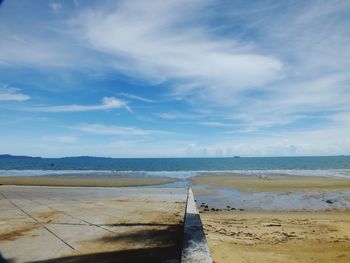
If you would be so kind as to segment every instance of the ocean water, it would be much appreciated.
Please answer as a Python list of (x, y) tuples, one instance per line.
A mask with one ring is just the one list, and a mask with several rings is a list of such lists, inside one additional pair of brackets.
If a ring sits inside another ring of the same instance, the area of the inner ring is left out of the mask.
[(24, 157), (2, 156), (0, 159), (0, 176), (62, 175), (71, 176), (119, 176), (142, 177), (156, 177), (160, 176), (184, 179), (194, 176), (204, 172), (214, 172), (218, 173), (227, 172), (233, 172), (242, 174), (253, 175), (288, 174), (288, 175), (305, 176), (350, 177), (350, 156), (301, 157), (265, 157), (261, 158), (257, 157), (231, 158), (109, 158), (87, 157), (51, 158), (34, 158)]

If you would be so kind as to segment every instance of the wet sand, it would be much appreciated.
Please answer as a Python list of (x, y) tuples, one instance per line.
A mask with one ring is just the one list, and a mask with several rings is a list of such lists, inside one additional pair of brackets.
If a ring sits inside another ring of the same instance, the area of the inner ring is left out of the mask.
[(122, 178), (98, 177), (91, 178), (81, 177), (55, 176), (14, 176), (12, 177), (0, 177), (0, 184), (7, 185), (15, 185), (38, 186), (65, 186), (98, 187), (117, 187), (136, 186), (140, 186), (157, 185), (171, 183), (176, 181), (175, 179), (167, 178)]
[[(250, 262), (350, 262), (350, 210), (346, 209), (349, 200), (350, 180), (334, 178), (279, 175), (258, 176), (227, 173), (214, 175), (209, 173), (189, 179), (195, 188), (205, 186), (204, 191), (199, 188), (197, 199), (200, 205), (201, 216), (214, 263)], [(224, 209), (218, 209), (217, 204), (225, 203), (231, 205)], [(215, 193), (216, 191), (233, 192), (225, 196)], [(310, 206), (311, 210), (303, 208)]]
[(325, 177), (309, 176), (299, 176), (277, 175), (265, 176), (243, 175), (231, 173), (222, 173), (214, 175), (209, 173), (205, 173), (199, 176), (188, 179), (191, 183), (196, 184), (213, 186), (238, 189), (242, 191), (335, 191), (350, 190), (350, 180), (348, 179), (329, 178)]
[(213, 212), (201, 212), (202, 220), (214, 263), (250, 262), (350, 262), (350, 211), (311, 212), (280, 212), (238, 211), (225, 211)]

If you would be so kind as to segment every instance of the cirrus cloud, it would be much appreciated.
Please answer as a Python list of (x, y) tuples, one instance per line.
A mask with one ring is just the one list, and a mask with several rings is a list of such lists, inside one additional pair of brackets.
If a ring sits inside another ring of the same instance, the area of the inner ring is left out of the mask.
[(6, 86), (2, 87), (4, 88), (0, 88), (0, 101), (25, 101), (30, 99), (30, 96), (22, 93), (21, 94), (20, 89), (15, 88)]
[(233, 38), (229, 39), (216, 36), (208, 33), (209, 28), (196, 25), (193, 21), (200, 20), (202, 13), (212, 1), (187, 1), (182, 0), (169, 2), (157, 1), (138, 2), (132, 1), (120, 1), (115, 6), (103, 5), (97, 8), (84, 10), (71, 25), (77, 27), (77, 35), (92, 48), (107, 54), (114, 60), (113, 67), (118, 71), (135, 78), (140, 78), (152, 83), (157, 83), (175, 79), (181, 82), (173, 86), (174, 93), (183, 97), (189, 96), (194, 93), (199, 94), (205, 99), (216, 101), (220, 98), (230, 97), (238, 91), (243, 89), (266, 84), (279, 78), (283, 65), (282, 61), (275, 56), (261, 53), (248, 43), (241, 42)]
[(131, 112), (131, 110), (127, 103), (125, 101), (118, 99), (114, 97), (104, 97), (101, 104), (97, 105), (85, 105), (73, 104), (69, 105), (49, 106), (31, 108), (30, 110), (34, 111), (43, 112), (82, 112), (89, 111), (110, 110), (115, 109), (124, 108), (130, 112)]
[(113, 125), (95, 124), (81, 124), (76, 126), (70, 127), (72, 129), (92, 134), (99, 135), (111, 135), (132, 136), (142, 136), (156, 134), (164, 134), (168, 133), (168, 132), (156, 130), (138, 129), (140, 128), (121, 126)]

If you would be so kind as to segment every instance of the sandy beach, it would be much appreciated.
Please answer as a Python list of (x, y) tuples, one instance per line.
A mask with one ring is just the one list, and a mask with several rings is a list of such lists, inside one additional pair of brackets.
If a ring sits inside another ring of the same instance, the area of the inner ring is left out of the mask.
[(101, 177), (97, 177), (91, 178), (83, 177), (47, 176), (15, 176), (11, 177), (0, 177), (0, 184), (7, 185), (16, 185), (39, 186), (69, 186), (104, 187), (116, 187), (139, 186), (157, 185), (169, 183), (176, 181), (176, 180), (168, 178), (132, 178), (128, 177), (122, 178), (121, 177), (115, 178), (108, 177), (108, 178)]
[(350, 262), (350, 211), (311, 212), (285, 212), (239, 211), (235, 212), (229, 211), (210, 212), (201, 212), (202, 220), (214, 263), (249, 262), (345, 262)]
[[(221, 174), (213, 175), (208, 174), (189, 179), (195, 185), (206, 185), (203, 191), (200, 187), (196, 197), (207, 196), (218, 199), (220, 204), (236, 198), (236, 208), (232, 207), (217, 209), (215, 205), (206, 207), (203, 203), (200, 208), (202, 220), (214, 263), (246, 262), (350, 262), (350, 211), (342, 207), (349, 202), (348, 193), (350, 189), (350, 180), (333, 178), (277, 175), (265, 176), (250, 176), (235, 174)], [(223, 188), (227, 192), (234, 191), (232, 195), (216, 197)], [(261, 209), (250, 209), (252, 203)], [(338, 207), (333, 206), (338, 202), (342, 203)]]
[(293, 191), (297, 190), (308, 191), (331, 191), (350, 190), (350, 180), (348, 179), (313, 176), (303, 176), (273, 175), (265, 176), (243, 175), (232, 173), (222, 173), (218, 174), (208, 173), (204, 173), (200, 176), (196, 176), (188, 180), (195, 184), (203, 184), (213, 186), (232, 188), (238, 189), (242, 191)]
[[(214, 263), (252, 262), (350, 262), (350, 211), (347, 207), (349, 200), (350, 180), (334, 178), (278, 175), (259, 176), (228, 173), (217, 174), (209, 173), (187, 179), (192, 186), (199, 205), (203, 224)], [(96, 178), (55, 176), (0, 177), (0, 184), (63, 186), (137, 186), (156, 185), (176, 182), (176, 179), (164, 178)], [(234, 206), (225, 208), (229, 201), (234, 202)], [(199, 202), (209, 202), (204, 205)], [(219, 208), (216, 204), (222, 204)]]

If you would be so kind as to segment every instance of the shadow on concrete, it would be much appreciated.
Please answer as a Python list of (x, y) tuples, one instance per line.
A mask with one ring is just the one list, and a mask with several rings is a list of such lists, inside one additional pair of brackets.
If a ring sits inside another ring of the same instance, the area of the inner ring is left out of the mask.
[[(99, 226), (106, 226), (117, 227), (134, 226), (176, 226), (177, 224), (158, 223), (117, 223), (115, 224), (99, 224)], [(181, 222), (180, 222), (181, 224), (183, 223)]]
[[(130, 232), (116, 235), (112, 235), (106, 236), (98, 240), (107, 243), (120, 242), (127, 242), (142, 243), (147, 242), (148, 244), (169, 245), (175, 245), (182, 242), (182, 233), (183, 225), (171, 225), (165, 226), (163, 225), (156, 228), (154, 227), (150, 229), (144, 229), (140, 230), (132, 231), (132, 227)], [(143, 226), (145, 225), (140, 225)]]
[(173, 247), (156, 247), (154, 248), (146, 248), (134, 249), (119, 251), (105, 252), (88, 254), (72, 256), (41, 261), (36, 261), (35, 263), (55, 263), (59, 262), (62, 263), (78, 263), (84, 262), (91, 263), (95, 262), (104, 263), (114, 262), (119, 263), (134, 262), (141, 263), (152, 262), (156, 263), (173, 262), (180, 262), (179, 255), (175, 258), (170, 256), (175, 253)]
[(183, 245), (182, 258), (181, 258), (183, 262), (192, 262), (211, 263), (212, 261), (209, 249), (204, 232), (199, 213), (187, 212), (186, 215), (186, 221), (184, 229), (183, 240)]
[[(206, 243), (206, 239), (204, 233), (203, 227), (201, 221), (200, 215), (196, 213), (187, 213), (186, 216), (186, 230), (184, 234), (184, 238), (185, 242), (188, 241), (193, 242), (197, 244), (201, 243)], [(186, 244), (183, 245), (186, 247)]]
[(0, 263), (11, 263), (14, 261), (10, 259), (5, 259), (2, 255), (0, 251)]
[[(31, 262), (34, 263), (50, 263), (59, 262), (65, 263), (88, 262), (103, 262), (101, 263), (114, 262), (120, 263), (129, 262), (139, 262), (143, 263), (150, 262), (171, 262), (173, 263), (180, 262), (182, 245), (183, 224), (178, 225), (162, 226), (155, 229), (132, 231), (128, 233), (110, 235), (97, 240), (97, 242), (108, 243), (108, 244), (121, 242), (131, 243), (130, 247), (137, 245), (143, 248), (138, 248), (114, 251), (103, 252), (79, 255), (74, 255), (65, 257)], [(144, 243), (148, 247), (142, 247)]]

